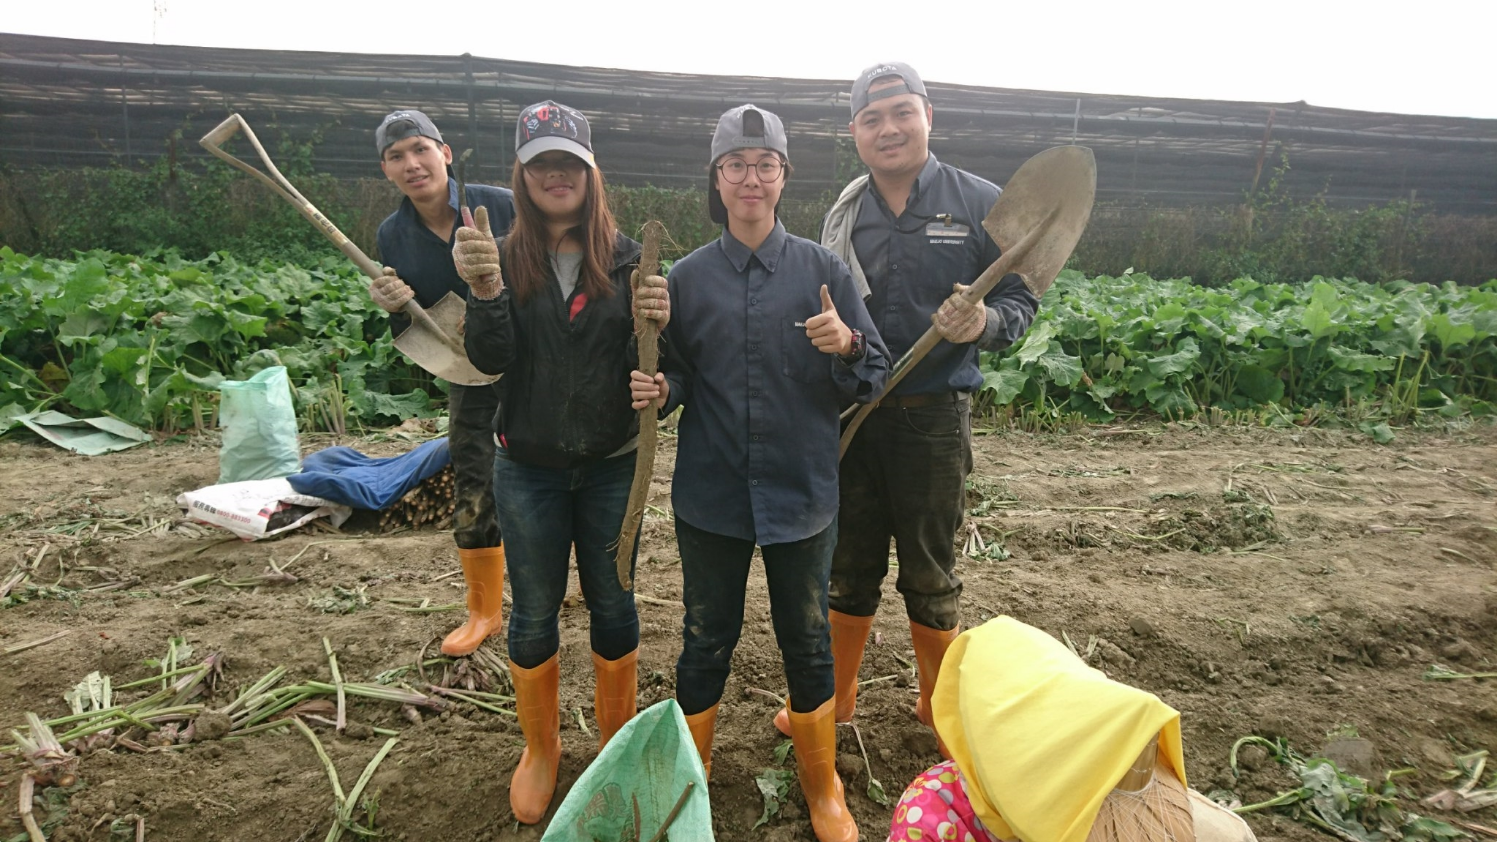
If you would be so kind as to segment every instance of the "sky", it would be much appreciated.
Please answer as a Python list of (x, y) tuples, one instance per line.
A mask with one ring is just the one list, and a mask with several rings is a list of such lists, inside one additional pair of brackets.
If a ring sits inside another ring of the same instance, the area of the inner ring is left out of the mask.
[(227, 4), (219, 0), (74, 0), (50, 3), (8, 3), (0, 31), (76, 38), (201, 46), (435, 55), (473, 55), (502, 59), (689, 73), (851, 79), (864, 67), (890, 59), (911, 63), (927, 81), (1065, 92), (1280, 102), (1395, 113), (1497, 118), (1491, 35), (1497, 28), (1497, 0), (1425, 0), (1420, 3), (1257, 0), (1239, 3), (1064, 0), (1021, 2), (826, 2), (712, 2), (708, 0), (551, 0), (547, 3), (479, 2), (264, 0)]

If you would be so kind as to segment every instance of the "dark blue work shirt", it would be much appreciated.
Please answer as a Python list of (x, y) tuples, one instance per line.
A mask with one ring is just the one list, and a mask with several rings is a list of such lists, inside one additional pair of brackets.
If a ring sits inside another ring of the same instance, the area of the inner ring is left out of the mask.
[[(675, 263), (668, 276), (672, 314), (665, 333), (669, 354), (662, 366), (671, 389), (665, 412), (682, 405), (672, 496), (676, 515), (700, 529), (765, 545), (803, 540), (828, 527), (838, 508), (839, 411), (850, 402), (867, 402), (880, 392), (890, 369), (890, 360), (845, 264), (828, 250), (811, 241), (788, 234), (778, 221), (769, 237), (753, 252), (729, 233)], [(799, 323), (821, 313), (820, 288), (825, 283), (842, 322), (865, 333), (866, 354), (850, 365), (817, 350)]]
[[(445, 240), (437, 236), (424, 224), (410, 199), (404, 196), (398, 209), (382, 222), (377, 232), (377, 242), (382, 263), (395, 269), (400, 278), (415, 291), (415, 300), (424, 308), (431, 308), (449, 291), (466, 300), (469, 286), (457, 274), (451, 251), (455, 232), (461, 223), (459, 215)], [(513, 193), (510, 189), (469, 183), (466, 188), (469, 208), (487, 207), (491, 229), (497, 238), (507, 233), (514, 219)], [(409, 318), (402, 313), (390, 314), (391, 332), (397, 336), (409, 326)], [(457, 212), (457, 180), (448, 177), (449, 205)]]
[[(981, 225), (1001, 191), (992, 183), (939, 161), (930, 154), (910, 193), (904, 211), (896, 218), (871, 181), (861, 202), (852, 232), (852, 245), (872, 291), (866, 305), (893, 358), (898, 359), (931, 327), (931, 316), (952, 293), (954, 283), (970, 284), (1000, 256), (1000, 249)], [(943, 340), (893, 389), (892, 394), (907, 395), (956, 391), (975, 392), (983, 382), (978, 366), (978, 349), (994, 351), (1007, 347), (1024, 334), (1038, 309), (1038, 301), (1018, 275), (1008, 275), (984, 298), (988, 311), (986, 330), (976, 342), (957, 346)]]

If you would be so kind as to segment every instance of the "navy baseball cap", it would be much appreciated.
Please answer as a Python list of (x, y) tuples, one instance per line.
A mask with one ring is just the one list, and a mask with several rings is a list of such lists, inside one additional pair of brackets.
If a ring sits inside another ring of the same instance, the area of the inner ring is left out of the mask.
[(375, 143), (381, 157), (389, 146), (399, 141), (412, 137), (427, 137), (440, 143), (444, 142), (440, 133), (429, 117), (422, 112), (410, 109), (401, 109), (386, 115), (375, 132)]
[(543, 152), (557, 150), (573, 154), (596, 170), (596, 164), (591, 144), (589, 123), (581, 112), (571, 107), (548, 100), (527, 106), (519, 116), (516, 129), (515, 151), (520, 163), (525, 164)]
[[(883, 62), (865, 69), (854, 81), (851, 94), (851, 109), (853, 118), (873, 101), (893, 96), (909, 93), (917, 94), (928, 99), (926, 88), (919, 74), (908, 64), (901, 62)], [(890, 77), (898, 77), (904, 84), (891, 86), (870, 94), (869, 89), (873, 82)]]

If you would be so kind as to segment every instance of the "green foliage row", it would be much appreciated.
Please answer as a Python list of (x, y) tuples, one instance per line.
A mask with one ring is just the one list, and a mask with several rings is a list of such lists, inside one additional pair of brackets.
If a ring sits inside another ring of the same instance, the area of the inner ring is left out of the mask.
[(1497, 400), (1497, 280), (1477, 287), (1391, 282), (1383, 285), (1319, 278), (1308, 284), (1264, 284), (1245, 277), (1213, 290), (1182, 280), (1158, 280), (1142, 274), (1090, 278), (1064, 271), (1042, 301), (1039, 317), (1021, 341), (1003, 355), (984, 354), (985, 400), (999, 406), (1015, 402), (1053, 414), (1078, 413), (1087, 420), (1105, 421), (1125, 412), (1147, 411), (1181, 419), (1211, 408), (1228, 411), (1274, 406), (1293, 413), (1309, 408), (1377, 404), (1377, 418), (1401, 424), (1428, 410), (1452, 417), (1471, 412), (1490, 415)]
[(31, 257), (0, 248), (0, 416), (49, 407), (110, 416), (164, 431), (211, 426), (218, 383), (225, 379), (243, 379), (271, 364), (287, 366), (303, 428), (342, 430), (345, 425), (393, 423), (409, 416), (432, 414), (432, 379), (394, 350), (384, 314), (370, 302), (366, 282), (345, 258), (328, 258), (306, 267), (266, 260), (247, 264), (224, 254), (189, 262), (172, 251), (139, 257), (102, 251), (81, 253), (75, 261)]
[[(1148, 412), (1172, 417), (1273, 407), (1292, 414), (1329, 406), (1374, 406), (1379, 420), (1401, 425), (1427, 411), (1449, 416), (1490, 413), (1497, 400), (1497, 280), (1478, 287), (1317, 279), (1309, 284), (1264, 284), (1244, 277), (1218, 289), (1138, 274), (1093, 278), (1068, 270), (1052, 286), (1029, 333), (1007, 353), (982, 356), (986, 383), (979, 401), (1050, 415), (1104, 421), (1125, 413)], [(170, 251), (140, 257), (95, 250), (68, 260), (27, 256), (0, 248), (0, 415), (51, 407), (107, 415), (165, 431), (210, 425), (217, 386), (223, 378), (242, 379), (271, 364), (287, 365), (304, 429), (344, 429), (345, 425), (380, 425), (431, 412), (441, 387), (394, 350), (384, 315), (368, 299), (365, 280), (340, 256), (301, 266), (275, 261), (242, 262), (222, 253), (191, 262)]]

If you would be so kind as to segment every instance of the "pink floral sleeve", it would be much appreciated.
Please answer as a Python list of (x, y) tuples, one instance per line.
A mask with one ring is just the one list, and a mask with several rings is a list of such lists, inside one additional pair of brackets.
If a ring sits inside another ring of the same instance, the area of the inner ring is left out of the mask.
[(965, 793), (964, 781), (954, 762), (946, 761), (930, 768), (914, 779), (897, 804), (887, 842), (1004, 842), (986, 828), (976, 816)]

